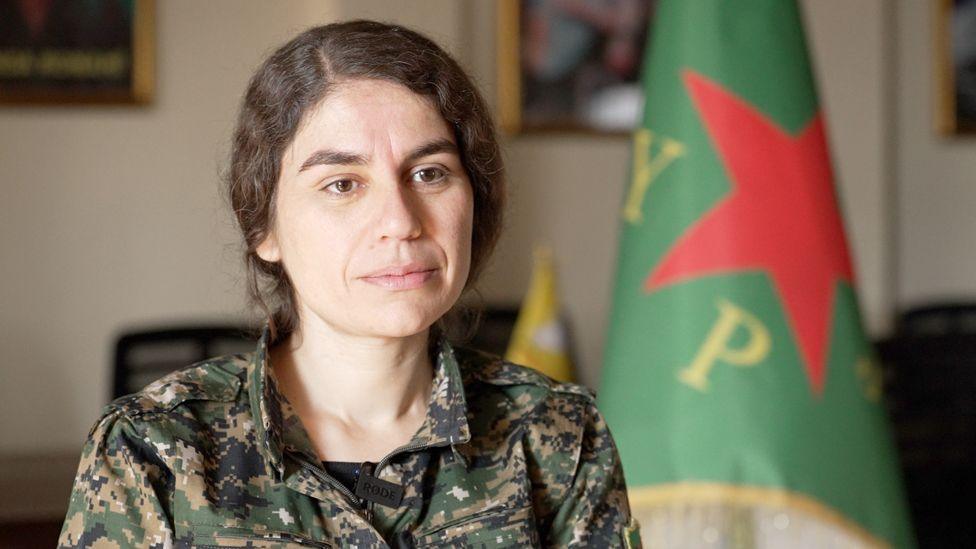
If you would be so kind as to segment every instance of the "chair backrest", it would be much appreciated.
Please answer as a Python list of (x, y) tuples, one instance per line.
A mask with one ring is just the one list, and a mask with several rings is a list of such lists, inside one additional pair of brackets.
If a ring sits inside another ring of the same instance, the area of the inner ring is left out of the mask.
[(127, 332), (120, 335), (116, 342), (113, 370), (112, 399), (137, 391), (162, 376), (208, 358), (225, 354), (243, 353), (253, 350), (257, 340), (256, 331), (245, 326), (221, 325), (165, 327), (154, 329)]
[(464, 346), (503, 356), (507, 349), (519, 311), (517, 307), (492, 306), (494, 307), (484, 307), (479, 315), (475, 331), (469, 340), (458, 342)]
[(976, 492), (976, 390), (976, 303), (937, 303), (910, 309), (899, 315), (896, 332), (876, 345), (884, 372), (886, 401), (899, 453), (915, 530), (919, 546), (944, 547), (971, 546), (976, 536), (976, 524), (969, 517), (971, 494)]
[(976, 334), (976, 302), (948, 302), (921, 306), (910, 309), (901, 314), (898, 321), (897, 332), (901, 334), (935, 335), (958, 334), (967, 333)]

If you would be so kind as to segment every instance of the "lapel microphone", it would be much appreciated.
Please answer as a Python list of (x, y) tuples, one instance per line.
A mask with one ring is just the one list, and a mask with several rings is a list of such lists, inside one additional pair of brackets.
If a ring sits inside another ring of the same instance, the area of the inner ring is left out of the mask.
[(375, 464), (370, 462), (364, 462), (361, 466), (355, 489), (355, 495), (362, 499), (372, 501), (385, 506), (394, 508), (398, 507), (402, 499), (404, 491), (403, 487), (388, 481), (383, 480), (373, 475), (375, 468)]

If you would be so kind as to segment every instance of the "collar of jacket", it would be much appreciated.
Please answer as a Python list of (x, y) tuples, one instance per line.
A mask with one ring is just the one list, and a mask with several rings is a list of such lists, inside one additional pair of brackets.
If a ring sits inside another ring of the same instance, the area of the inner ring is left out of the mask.
[[(251, 410), (255, 412), (255, 431), (257, 445), (271, 470), (276, 471), (280, 480), (284, 474), (283, 452), (288, 451), (304, 455), (305, 459), (314, 463), (318, 459), (307, 434), (300, 421), (279, 391), (273, 369), (268, 367), (268, 343), (270, 339), (269, 324), (265, 322), (255, 351), (247, 368), (249, 398)], [(462, 378), (453, 348), (444, 338), (438, 342), (431, 393), (425, 421), (404, 448), (418, 449), (450, 444), (455, 455), (461, 457), (453, 446), (470, 441), (470, 432), (467, 420), (467, 409)]]

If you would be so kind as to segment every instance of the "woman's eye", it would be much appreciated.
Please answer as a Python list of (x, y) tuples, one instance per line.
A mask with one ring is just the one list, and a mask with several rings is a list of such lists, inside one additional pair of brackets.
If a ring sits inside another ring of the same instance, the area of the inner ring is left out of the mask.
[(446, 172), (440, 168), (434, 167), (429, 167), (418, 170), (413, 173), (413, 180), (422, 183), (429, 184), (438, 182), (446, 177)]
[(348, 194), (355, 190), (357, 183), (351, 180), (339, 180), (331, 183), (324, 188), (332, 194)]

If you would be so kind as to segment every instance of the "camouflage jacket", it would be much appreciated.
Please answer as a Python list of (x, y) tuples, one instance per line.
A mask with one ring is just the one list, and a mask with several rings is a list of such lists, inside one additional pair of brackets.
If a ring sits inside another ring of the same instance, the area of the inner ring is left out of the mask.
[(640, 544), (636, 522), (631, 519), (621, 465), (611, 436), (589, 390), (577, 385), (558, 383), (536, 372), (489, 355), (441, 342), (437, 349), (433, 386), (426, 420), (408, 444), (390, 453), (376, 465), (375, 476), (403, 487), (402, 499), (395, 508), (358, 498), (325, 471), (297, 415), (279, 390), (267, 359), (267, 325), (254, 352), (213, 358), (163, 377), (137, 393), (112, 401), (91, 429), (84, 447), (59, 541), (59, 547), (440, 547), (634, 547)]

